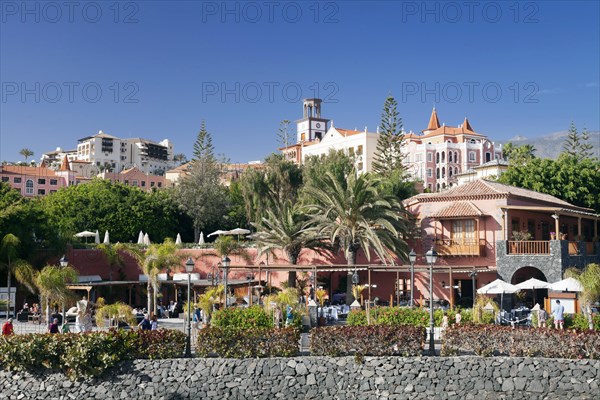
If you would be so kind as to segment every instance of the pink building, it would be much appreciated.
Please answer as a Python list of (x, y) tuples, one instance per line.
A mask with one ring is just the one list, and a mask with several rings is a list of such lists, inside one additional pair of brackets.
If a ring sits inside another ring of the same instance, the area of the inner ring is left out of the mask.
[(161, 189), (166, 187), (166, 178), (163, 176), (145, 174), (136, 167), (127, 169), (119, 173), (109, 172), (103, 172), (98, 175), (100, 178), (109, 180), (112, 182), (120, 182), (129, 186), (138, 187), (143, 190), (150, 191), (154, 189)]
[(77, 176), (71, 169), (66, 155), (58, 171), (53, 170), (45, 167), (34, 167), (11, 165), (0, 166), (0, 178), (3, 182), (8, 184), (13, 188), (19, 191), (24, 197), (31, 197), (53, 193), (62, 187), (77, 184), (83, 181), (88, 181), (85, 177)]

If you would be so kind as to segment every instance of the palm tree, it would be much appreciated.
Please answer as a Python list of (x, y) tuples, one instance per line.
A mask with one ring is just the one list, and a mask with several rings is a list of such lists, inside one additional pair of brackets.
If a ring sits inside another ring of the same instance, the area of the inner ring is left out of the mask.
[[(119, 245), (114, 245), (102, 243), (97, 246), (97, 249), (101, 251), (105, 256), (109, 265), (109, 280), (112, 281), (113, 279), (113, 269), (116, 265), (116, 267), (122, 267), (124, 264), (124, 260), (121, 251), (122, 251), (121, 247), (116, 247)], [(109, 288), (109, 297), (112, 302), (112, 284)]]
[[(281, 249), (285, 252), (289, 262), (293, 265), (297, 264), (301, 251), (305, 248), (318, 250), (319, 251), (328, 248), (328, 244), (322, 239), (326, 239), (322, 236), (318, 236), (309, 217), (302, 209), (300, 205), (288, 201), (282, 204), (282, 208), (276, 212), (270, 209), (266, 211), (266, 215), (259, 223), (253, 224), (257, 230), (253, 237), (257, 243), (261, 254), (270, 253), (277, 249)], [(288, 287), (296, 287), (296, 271), (288, 271)]]
[(117, 244), (115, 247), (116, 251), (122, 250), (133, 256), (136, 260), (141, 271), (148, 277), (147, 292), (147, 309), (153, 311), (155, 315), (157, 310), (156, 303), (157, 293), (159, 288), (158, 275), (162, 270), (173, 267), (180, 266), (184, 256), (177, 254), (177, 246), (172, 239), (168, 238), (161, 244), (152, 244), (144, 251), (138, 247), (133, 245)]
[[(10, 233), (3, 236), (0, 246), (0, 266), (6, 267), (7, 273), (7, 286), (10, 300), (10, 295), (12, 280), (12, 274), (15, 273), (19, 282), (23, 274), (27, 275), (27, 270), (32, 268), (25, 260), (19, 259), (18, 252), (20, 244), (19, 238)], [(10, 301), (7, 301), (7, 311), (6, 318), (9, 318), (10, 310)]]
[(19, 154), (25, 157), (26, 163), (28, 158), (34, 155), (34, 152), (31, 150), (27, 148), (24, 148), (19, 151)]
[[(330, 171), (323, 178), (319, 187), (310, 186), (305, 189), (312, 203), (306, 207), (311, 214), (318, 232), (327, 236), (331, 243), (343, 249), (348, 266), (355, 266), (358, 251), (362, 249), (370, 262), (371, 249), (384, 264), (394, 264), (394, 255), (402, 259), (406, 259), (407, 245), (404, 239), (408, 232), (408, 224), (405, 211), (397, 198), (391, 194), (385, 179), (375, 175), (363, 174), (357, 177), (354, 171), (344, 180), (337, 179)], [(351, 279), (352, 272), (350, 270), (346, 288), (347, 304), (353, 301)]]
[(591, 331), (593, 329), (592, 304), (600, 299), (600, 264), (592, 263), (589, 264), (582, 270), (575, 268), (570, 268), (565, 271), (565, 276), (573, 278), (579, 281), (583, 287), (583, 291), (578, 295), (583, 306), (582, 309), (588, 320), (589, 328)]
[(40, 294), (41, 302), (46, 304), (46, 320), (49, 324), (50, 312), (50, 304), (54, 302), (64, 304), (73, 297), (73, 293), (67, 288), (68, 284), (77, 282), (78, 273), (73, 267), (67, 266), (65, 267), (53, 265), (46, 265), (43, 269), (35, 274), (34, 283)]

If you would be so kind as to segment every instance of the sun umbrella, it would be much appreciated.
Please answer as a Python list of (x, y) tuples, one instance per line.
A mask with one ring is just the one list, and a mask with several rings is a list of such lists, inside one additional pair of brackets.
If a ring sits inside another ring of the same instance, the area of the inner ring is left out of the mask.
[(501, 309), (503, 304), (503, 295), (506, 293), (510, 294), (518, 292), (522, 289), (516, 286), (503, 281), (500, 279), (496, 279), (496, 280), (478, 289), (477, 292), (479, 294), (501, 294), (501, 301), (500, 303)]
[(181, 237), (179, 233), (178, 232), (175, 243), (177, 245), (181, 245), (182, 243)]
[(109, 233), (107, 229), (105, 232), (104, 239), (103, 243), (106, 244), (110, 244), (109, 237)]
[(251, 233), (251, 231), (246, 229), (240, 228), (235, 228), (235, 229), (228, 231), (227, 235), (228, 234), (233, 235), (246, 235)]
[(579, 281), (573, 278), (567, 278), (560, 281), (550, 284), (549, 288), (554, 291), (560, 291), (579, 292), (583, 291), (583, 287)]
[(215, 235), (225, 235), (230, 234), (230, 231), (218, 230), (214, 232), (207, 235), (209, 237)]
[(535, 304), (536, 301), (536, 289), (545, 289), (549, 287), (550, 283), (536, 279), (537, 278), (530, 278), (530, 279), (515, 285), (521, 289), (532, 290), (533, 290), (533, 294), (534, 298), (533, 300)]
[(150, 245), (151, 243), (148, 233), (145, 233), (144, 237), (143, 238), (143, 244), (146, 245)]
[(199, 241), (198, 243), (201, 245), (203, 245), (205, 243), (204, 239), (204, 235), (202, 231), (200, 234)]
[(94, 235), (95, 239), (94, 239), (96, 244), (100, 244), (100, 239), (98, 230), (97, 229)]
[(138, 244), (144, 244), (144, 234), (142, 230), (140, 230), (138, 237), (137, 245)]
[[(81, 238), (94, 237), (95, 235), (95, 233), (90, 231), (83, 231), (73, 235), (76, 237)], [(86, 242), (87, 244), (87, 239)]]

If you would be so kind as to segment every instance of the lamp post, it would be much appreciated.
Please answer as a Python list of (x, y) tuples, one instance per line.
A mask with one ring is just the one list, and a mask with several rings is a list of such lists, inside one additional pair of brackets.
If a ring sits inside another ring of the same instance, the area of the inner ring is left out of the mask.
[(476, 278), (478, 275), (477, 271), (473, 271), (469, 273), (469, 277), (473, 278), (472, 279), (472, 284), (473, 296), (472, 294), (473, 300), (473, 307), (475, 307), (475, 305), (476, 299), (475, 301), (476, 295)]
[(188, 276), (187, 293), (187, 316), (188, 320), (187, 329), (186, 344), (185, 355), (186, 359), (191, 357), (191, 302), (190, 298), (191, 286), (191, 274), (194, 269), (194, 262), (190, 256), (185, 264), (185, 268)]
[(225, 302), (224, 307), (227, 308), (228, 304), (228, 274), (228, 268), (230, 265), (231, 261), (227, 255), (225, 255), (222, 259), (223, 274), (224, 278), (224, 284)]
[(429, 265), (429, 275), (430, 280), (429, 287), (429, 300), (430, 322), (430, 330), (429, 353), (430, 356), (435, 356), (434, 333), (434, 323), (433, 300), (433, 266), (437, 260), (438, 253), (432, 248), (425, 254), (427, 262)]
[[(68, 260), (66, 257), (66, 255), (63, 255), (59, 261), (59, 264), (61, 268), (64, 268), (68, 266)], [(62, 312), (61, 321), (63, 326), (65, 325), (66, 321), (66, 317), (64, 303), (63, 301), (62, 308)]]
[(409, 259), (411, 267), (411, 278), (410, 303), (410, 307), (414, 306), (414, 267), (417, 255), (416, 254), (413, 248), (410, 252), (409, 255)]

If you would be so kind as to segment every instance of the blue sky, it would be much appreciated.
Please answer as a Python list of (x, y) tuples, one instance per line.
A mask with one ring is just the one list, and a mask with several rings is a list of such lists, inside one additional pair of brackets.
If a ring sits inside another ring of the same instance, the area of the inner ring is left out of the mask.
[(262, 159), (277, 148), (276, 133), (280, 120), (301, 118), (301, 97), (324, 97), (323, 115), (340, 127), (376, 130), (384, 101), (389, 92), (397, 98), (405, 129), (419, 131), (425, 128), (434, 103), (442, 123), (455, 126), (468, 116), (475, 130), (495, 140), (507, 140), (517, 135), (533, 137), (567, 129), (571, 121), (592, 131), (600, 128), (600, 10), (598, 1), (488, 2), (354, 1), (258, 2), (185, 1), (75, 2), (71, 9), (62, 2), (2, 1), (0, 33), (0, 160), (19, 160), (18, 151), (25, 146), (35, 151), (35, 159), (58, 146), (67, 149), (76, 148), (77, 139), (102, 131), (116, 136), (174, 140), (176, 151), (190, 155), (201, 120), (205, 120), (218, 152), (237, 162)]

